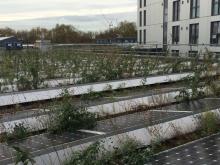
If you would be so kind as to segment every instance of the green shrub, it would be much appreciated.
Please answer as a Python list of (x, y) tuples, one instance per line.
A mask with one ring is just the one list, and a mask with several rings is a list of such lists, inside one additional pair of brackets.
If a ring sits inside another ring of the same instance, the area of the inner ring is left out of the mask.
[(211, 91), (214, 96), (219, 97), (220, 95), (220, 88), (218, 84), (215, 83), (217, 82), (214, 82), (211, 80), (212, 81), (210, 85), (211, 86), (209, 86)]
[(123, 164), (132, 165), (139, 165), (144, 164), (149, 161), (152, 155), (152, 153), (151, 149), (147, 148), (141, 149), (137, 149), (140, 147), (140, 143), (134, 140), (130, 139), (120, 143), (122, 144), (118, 147), (114, 147), (113, 151), (106, 151), (106, 150), (103, 145), (99, 142), (97, 142), (93, 144), (86, 149), (80, 152), (74, 152), (70, 160), (65, 162), (64, 164), (67, 165), (89, 165), (87, 164), (94, 165), (101, 165), (105, 164), (112, 165), (125, 165)]
[(181, 89), (179, 94), (175, 99), (178, 101), (190, 101), (191, 97), (191, 95), (187, 89), (182, 89), (182, 91)]
[(28, 128), (23, 125), (25, 124), (21, 123), (20, 124), (16, 124), (15, 127), (14, 127), (12, 132), (8, 133), (7, 132), (4, 136), (4, 141), (10, 142), (10, 141), (19, 139), (23, 139), (27, 137), (28, 135)]
[(100, 148), (101, 150), (100, 143), (96, 142), (98, 143), (95, 143), (91, 145), (86, 149), (80, 152), (76, 152), (72, 154), (72, 156), (70, 160), (65, 162), (64, 165), (89, 165), (87, 164), (92, 165), (101, 165), (99, 161), (97, 161), (99, 156)]
[(71, 100), (65, 97), (64, 98), (61, 104), (53, 106), (51, 110), (52, 114), (49, 122), (49, 129), (48, 127), (49, 132), (54, 133), (59, 133), (64, 132), (66, 131), (71, 132), (75, 131), (79, 129), (89, 129), (93, 128), (96, 124), (96, 118), (95, 114), (88, 112), (85, 107), (81, 106), (75, 106), (71, 101)]
[(18, 163), (22, 163), (24, 165), (33, 164), (31, 165), (35, 164), (35, 160), (31, 158), (31, 156), (29, 152), (27, 151), (22, 150), (21, 148), (14, 146), (13, 145), (13, 149), (16, 151), (15, 156), (15, 165), (20, 164)]
[(209, 135), (217, 132), (218, 130), (219, 132), (219, 120), (217, 116), (212, 112), (206, 112), (206, 113), (202, 115), (201, 119), (201, 123), (202, 133), (206, 135), (208, 134)]
[[(114, 51), (115, 48), (108, 50), (112, 53), (104, 54), (95, 54), (92, 50), (88, 51), (83, 51), (84, 47), (79, 49), (83, 50), (78, 52), (71, 48), (64, 47), (62, 48), (54, 48), (51, 50), (46, 52), (42, 52), (38, 50), (12, 51), (12, 52), (5, 51), (1, 58), (0, 72), (0, 76), (4, 81), (3, 85), (12, 85), (16, 84), (19, 90), (28, 90), (41, 88), (46, 87), (43, 82), (50, 79), (65, 78), (82, 78), (76, 83), (88, 83), (102, 81), (114, 80), (126, 78), (141, 77), (146, 77), (150, 75), (152, 70), (160, 70), (160, 74), (164, 73), (165, 74), (170, 73), (172, 69), (176, 72), (187, 71), (180, 65), (185, 61), (179, 60), (173, 61), (172, 59), (148, 58), (142, 58), (136, 57), (132, 55), (123, 56), (119, 55), (117, 51)], [(169, 66), (161, 69), (161, 65), (164, 64)], [(190, 70), (190, 67), (187, 67), (187, 70)], [(192, 66), (200, 65), (199, 63)]]

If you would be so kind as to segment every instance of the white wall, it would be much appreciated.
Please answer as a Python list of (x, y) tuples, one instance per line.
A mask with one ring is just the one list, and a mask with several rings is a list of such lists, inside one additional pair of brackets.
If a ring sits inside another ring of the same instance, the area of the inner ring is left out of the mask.
[[(172, 46), (167, 47), (171, 50), (180, 50), (180, 53), (188, 53), (188, 51), (192, 50), (200, 52), (204, 52), (206, 48), (211, 51), (216, 52), (220, 52), (220, 46), (210, 46), (210, 38), (211, 22), (216, 21), (220, 21), (220, 16), (211, 16), (212, 0), (200, 0), (200, 18), (190, 19), (190, 0), (180, 0), (180, 21), (174, 22), (172, 20), (173, 5), (173, 1), (177, 0), (168, 0), (168, 44)], [(153, 43), (162, 44), (163, 38), (163, 29), (161, 26), (162, 24), (158, 25), (158, 23), (163, 23), (163, 5), (162, 7), (163, 0), (147, 0), (147, 28), (146, 26), (147, 32), (147, 41), (146, 45), (149, 45), (149, 43)], [(196, 46), (189, 46), (189, 24), (199, 23), (199, 44)], [(172, 45), (172, 26), (177, 26), (175, 25), (180, 25), (180, 40), (179, 45)], [(138, 30), (145, 29), (142, 27), (141, 29), (138, 25)], [(139, 4), (138, 6), (138, 12), (140, 11)], [(139, 14), (138, 19), (139, 21)]]
[[(157, 44), (162, 45), (163, 43), (163, 0), (146, 0), (146, 7), (144, 7), (144, 0), (142, 0), (142, 7), (140, 10), (139, 6), (140, 0), (138, 0), (138, 19), (137, 23), (138, 27), (138, 41), (140, 41), (139, 35), (139, 31), (142, 30), (142, 47), (144, 44), (143, 45), (144, 37), (144, 32), (143, 34), (144, 28), (146, 31), (146, 42), (145, 46), (151, 44)], [(142, 11), (142, 27), (139, 26), (139, 12)], [(144, 10), (146, 10), (146, 26), (144, 26)]]
[[(206, 48), (211, 51), (216, 52), (220, 52), (220, 47), (214, 46), (209, 46), (210, 44), (210, 38), (211, 22), (216, 21), (220, 21), (220, 16), (211, 16), (212, 1), (210, 0), (200, 0), (200, 17), (195, 19), (189, 19), (190, 17), (190, 0), (187, 3), (187, 0), (182, 0), (180, 5), (180, 21), (174, 22), (172, 21), (172, 17), (173, 1), (176, 1), (174, 0), (169, 0), (168, 12), (168, 44), (172, 44), (172, 40), (171, 36), (172, 32), (172, 26), (180, 25), (180, 40), (179, 45), (170, 47), (171, 50), (180, 50), (180, 53), (186, 53), (191, 50), (197, 51), (200, 52), (204, 52)], [(189, 25), (192, 24), (196, 24), (194, 23), (199, 23), (199, 41), (198, 46), (193, 46), (191, 47), (187, 44), (189, 44)]]

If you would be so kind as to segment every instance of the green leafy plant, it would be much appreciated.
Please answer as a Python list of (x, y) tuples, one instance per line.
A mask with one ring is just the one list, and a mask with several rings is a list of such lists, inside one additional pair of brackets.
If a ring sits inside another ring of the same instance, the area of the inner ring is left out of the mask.
[(19, 123), (21, 124), (16, 124), (14, 127), (12, 132), (6, 133), (4, 135), (4, 141), (10, 142), (11, 141), (15, 140), (22, 139), (26, 138), (28, 135), (29, 134), (27, 126), (26, 128), (23, 123)]
[(215, 133), (220, 130), (219, 127), (219, 120), (217, 116), (212, 112), (208, 112), (204, 113), (201, 117), (201, 127), (203, 134), (208, 135)]
[[(199, 60), (197, 56), (195, 59), (191, 61), (191, 64), (192, 68), (191, 68), (193, 75), (191, 75), (187, 77), (182, 79), (182, 83), (186, 86), (186, 89), (181, 90), (180, 94), (179, 95), (176, 99), (179, 101), (189, 101), (193, 99), (200, 99), (204, 97), (207, 93), (204, 92), (204, 88), (210, 86), (210, 66), (212, 66), (212, 61), (208, 60), (204, 57), (204, 60), (202, 66), (199, 62)], [(213, 77), (211, 77), (211, 81), (213, 81)], [(203, 82), (205, 83), (202, 83)]]
[(88, 165), (86, 164), (95, 165), (101, 165), (105, 164), (112, 165), (122, 165), (127, 164), (131, 165), (144, 164), (149, 161), (153, 154), (151, 148), (140, 148), (140, 143), (132, 139), (129, 139), (121, 143), (119, 147), (113, 147), (113, 151), (107, 151), (104, 146), (101, 142), (97, 142), (91, 145), (86, 149), (82, 151), (73, 153), (73, 154), (70, 160), (67, 161), (63, 164), (68, 165)]
[(17, 164), (22, 163), (24, 165), (33, 164), (31, 165), (35, 164), (35, 160), (33, 159), (32, 158), (29, 152), (21, 149), (20, 147), (13, 146), (13, 148), (16, 152), (15, 157), (15, 165), (19, 165)]
[(190, 101), (191, 97), (191, 95), (187, 89), (182, 89), (182, 91), (181, 89), (179, 94), (175, 99), (178, 101)]
[(54, 105), (51, 109), (51, 113), (50, 117), (48, 130), (52, 133), (59, 133), (67, 131), (71, 132), (75, 131), (79, 129), (89, 129), (93, 128), (96, 124), (96, 115), (87, 111), (85, 107), (81, 106), (78, 106), (74, 105), (69, 97), (68, 93), (64, 93), (62, 102), (58, 105)]
[(97, 142), (91, 145), (86, 149), (80, 152), (76, 152), (72, 154), (71, 159), (65, 162), (64, 164), (67, 165), (88, 165), (86, 164), (95, 165), (95, 164), (99, 165), (97, 160), (99, 156), (100, 148), (101, 150), (100, 144), (101, 143)]
[[(112, 47), (112, 49), (106, 48), (98, 48), (104, 52), (103, 54), (96, 54), (90, 47), (89, 51), (84, 51), (84, 48), (79, 48), (78, 52), (74, 48), (64, 47), (62, 48), (53, 48), (52, 50), (45, 52), (41, 52), (38, 50), (33, 50), (5, 52), (2, 58), (0, 68), (0, 77), (4, 80), (2, 85), (17, 85), (18, 90), (22, 91), (41, 88), (45, 88), (44, 81), (47, 80), (61, 78), (79, 78), (78, 83), (87, 83), (103, 81), (114, 80), (137, 77), (146, 77), (152, 74), (157, 74), (156, 70), (160, 74), (166, 74), (171, 72), (170, 70), (181, 72), (188, 69), (180, 67), (182, 61), (180, 60), (174, 61), (170, 59), (150, 58), (143, 58), (141, 59), (130, 54), (126, 56), (121, 56), (117, 49), (119, 48)], [(164, 67), (161, 68), (161, 65), (169, 66), (168, 68)], [(104, 53), (108, 51), (109, 53)], [(188, 61), (186, 60), (182, 62)]]
[(219, 97), (220, 95), (220, 87), (218, 81), (214, 81), (210, 79), (210, 81), (209, 85), (210, 83), (209, 87), (210, 91), (215, 97)]

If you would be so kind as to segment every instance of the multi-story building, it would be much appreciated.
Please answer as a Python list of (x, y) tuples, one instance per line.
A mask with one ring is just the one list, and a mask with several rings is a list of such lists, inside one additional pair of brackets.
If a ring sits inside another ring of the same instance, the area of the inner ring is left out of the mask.
[(138, 31), (138, 40), (139, 46), (145, 49), (156, 50), (168, 50), (172, 52), (184, 54), (189, 53), (193, 54), (196, 53), (202, 53), (208, 50), (216, 53), (220, 53), (220, 0), (138, 0), (138, 19), (137, 23)]

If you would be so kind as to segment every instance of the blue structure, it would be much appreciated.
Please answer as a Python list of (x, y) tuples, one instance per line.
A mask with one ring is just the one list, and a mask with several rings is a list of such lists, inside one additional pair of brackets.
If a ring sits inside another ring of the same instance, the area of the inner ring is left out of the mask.
[(113, 43), (117, 43), (122, 44), (120, 43), (125, 44), (130, 44), (137, 43), (137, 38), (133, 37), (116, 37), (118, 38), (114, 38), (112, 41)]
[(96, 44), (112, 44), (112, 40), (110, 39), (97, 39), (96, 42)]
[(108, 39), (98, 39), (96, 40), (96, 44), (132, 44), (137, 43), (137, 38), (135, 37), (116, 37), (118, 38)]
[(18, 40), (16, 37), (12, 36), (10, 37), (0, 37), (0, 48), (3, 48), (7, 50), (18, 50), (23, 48), (23, 46), (22, 41)]

